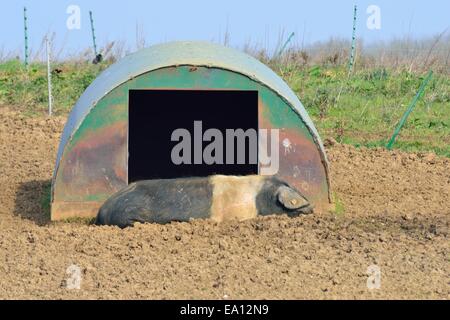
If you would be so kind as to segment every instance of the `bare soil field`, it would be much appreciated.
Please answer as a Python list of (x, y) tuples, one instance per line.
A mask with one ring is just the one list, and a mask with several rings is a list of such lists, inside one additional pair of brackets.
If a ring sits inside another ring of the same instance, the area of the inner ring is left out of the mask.
[[(0, 299), (51, 299), (322, 299), (450, 299), (449, 225), (450, 221), (450, 159), (427, 154), (411, 154), (381, 149), (358, 149), (345, 145), (329, 143), (327, 150), (331, 166), (333, 190), (340, 204), (337, 212), (322, 212), (297, 218), (271, 217), (240, 223), (217, 224), (209, 221), (163, 225), (141, 225), (123, 230), (111, 227), (98, 227), (80, 223), (51, 223), (41, 201), (49, 186), (64, 118), (29, 118), (5, 108), (0, 108)], [(81, 289), (67, 289), (67, 268), (74, 264), (81, 268)], [(374, 265), (381, 269), (380, 289), (367, 289), (368, 267)]]

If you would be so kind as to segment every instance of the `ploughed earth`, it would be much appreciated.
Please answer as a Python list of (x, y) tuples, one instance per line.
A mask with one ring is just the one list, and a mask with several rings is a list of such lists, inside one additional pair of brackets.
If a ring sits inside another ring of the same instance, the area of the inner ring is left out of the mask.
[(205, 299), (333, 299), (340, 298), (359, 299), (450, 298), (450, 247), (449, 234), (450, 212), (450, 159), (427, 154), (415, 154), (379, 149), (357, 149), (351, 146), (335, 144), (327, 147), (331, 168), (333, 191), (338, 202), (337, 210), (297, 218), (279, 217), (258, 218), (252, 221), (217, 224), (209, 221), (163, 225), (141, 225), (123, 230), (113, 227), (96, 227), (82, 222), (50, 223), (44, 199), (49, 186), (64, 118), (29, 118), (5, 108), (0, 108), (0, 298), (101, 299)]

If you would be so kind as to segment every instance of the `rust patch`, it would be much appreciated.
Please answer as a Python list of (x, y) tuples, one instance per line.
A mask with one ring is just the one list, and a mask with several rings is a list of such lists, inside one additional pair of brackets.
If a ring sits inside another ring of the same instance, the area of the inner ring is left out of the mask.
[[(329, 201), (329, 192), (325, 168), (317, 145), (299, 130), (292, 129), (279, 128), (279, 170), (277, 176), (284, 180), (304, 194), (312, 203), (317, 208), (328, 208), (330, 204)], [(263, 111), (266, 106), (260, 102), (259, 107), (259, 121), (261, 129), (275, 129), (271, 123), (263, 117)]]
[(124, 187), (127, 182), (127, 124), (124, 122), (118, 122), (113, 125), (99, 129), (88, 135), (81, 141), (65, 156), (66, 160), (61, 168), (58, 176), (57, 187), (54, 191), (54, 196), (55, 202), (60, 201), (83, 201), (87, 198), (90, 200), (100, 200)]

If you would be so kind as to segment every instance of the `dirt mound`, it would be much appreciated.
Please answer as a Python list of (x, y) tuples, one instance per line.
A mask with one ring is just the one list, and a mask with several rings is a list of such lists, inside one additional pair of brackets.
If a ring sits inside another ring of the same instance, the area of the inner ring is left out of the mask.
[[(216, 224), (209, 221), (164, 225), (141, 225), (125, 230), (109, 227), (98, 227), (75, 223), (50, 223), (42, 200), (49, 186), (60, 136), (65, 118), (28, 118), (5, 109), (0, 109), (0, 259), (0, 298), (143, 298), (147, 299), (168, 298), (268, 298), (272, 299), (299, 298), (450, 298), (450, 266), (448, 262), (450, 210), (450, 160), (429, 154), (410, 154), (379, 149), (358, 149), (340, 144), (329, 148), (333, 189), (340, 208), (336, 213), (323, 213), (291, 219), (286, 217), (267, 217), (241, 223)], [(381, 289), (368, 290), (368, 269), (373, 266), (381, 271)], [(80, 289), (68, 289), (78, 270), (81, 278)]]

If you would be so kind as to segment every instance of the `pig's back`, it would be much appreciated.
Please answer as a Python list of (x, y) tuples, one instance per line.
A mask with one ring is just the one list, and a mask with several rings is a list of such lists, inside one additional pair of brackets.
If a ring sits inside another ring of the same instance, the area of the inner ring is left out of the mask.
[(96, 224), (101, 225), (116, 225), (120, 227), (124, 227), (129, 226), (136, 222), (161, 223), (167, 223), (173, 221), (188, 221), (191, 219), (209, 218), (212, 201), (213, 191), (213, 187), (208, 178), (184, 178), (180, 179), (158, 180), (150, 180), (133, 183), (124, 189), (115, 194), (107, 200), (101, 208), (96, 219)]

